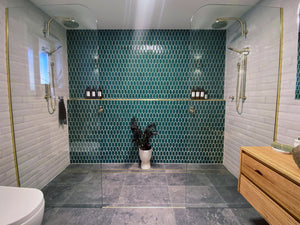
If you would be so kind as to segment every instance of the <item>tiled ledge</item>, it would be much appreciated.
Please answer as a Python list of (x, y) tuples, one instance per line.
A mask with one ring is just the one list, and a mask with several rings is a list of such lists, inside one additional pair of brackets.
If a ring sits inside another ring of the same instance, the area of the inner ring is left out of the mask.
[(200, 100), (183, 99), (91, 99), (75, 98), (71, 98), (67, 100), (74, 101), (80, 101), (84, 100), (91, 101), (89, 100), (96, 101), (94, 100), (99, 101), (198, 101), (225, 101), (225, 99), (216, 99)]

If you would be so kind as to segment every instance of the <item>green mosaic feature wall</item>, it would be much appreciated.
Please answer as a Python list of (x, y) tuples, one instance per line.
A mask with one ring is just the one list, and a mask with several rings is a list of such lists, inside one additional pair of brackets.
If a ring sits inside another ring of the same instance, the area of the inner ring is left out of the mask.
[(197, 31), (181, 30), (67, 30), (70, 98), (84, 98), (85, 87), (93, 85), (102, 87), (104, 98), (128, 99), (145, 98), (161, 98), (165, 99), (182, 98), (190, 98), (190, 91), (193, 86), (203, 86), (208, 92), (211, 99), (223, 99), (225, 59), (225, 50), (226, 34), (224, 30), (203, 30)]
[[(71, 163), (95, 163), (103, 161), (105, 163), (127, 163), (138, 162), (138, 150), (131, 142), (130, 119), (135, 116), (143, 129), (150, 122), (156, 121), (159, 135), (153, 138), (153, 155), (152, 162), (165, 163), (221, 163), (223, 156), (223, 138), (225, 107), (225, 101), (173, 101), (173, 99), (189, 99), (191, 88), (203, 86), (208, 92), (211, 99), (223, 99), (224, 86), (225, 53), (226, 33), (222, 30), (203, 30), (199, 31), (179, 30), (74, 30), (67, 30), (67, 36), (70, 98), (75, 100), (68, 100), (68, 109), (70, 152)], [(83, 100), (86, 86), (102, 86), (104, 99), (167, 99), (167, 101), (161, 101)], [(195, 114), (191, 115), (188, 110), (191, 105), (195, 108)], [(104, 108), (104, 113), (99, 115), (98, 110), (101, 104)]]
[[(70, 151), (71, 163), (96, 163), (101, 161), (101, 155), (103, 155), (103, 163), (128, 163), (139, 162), (137, 147), (131, 143), (131, 139), (130, 120), (133, 116), (137, 118), (140, 126), (144, 129), (148, 123), (156, 122), (157, 128), (159, 134), (152, 139), (153, 153), (152, 162), (163, 163), (221, 163), (223, 156), (223, 141), (225, 110), (225, 101), (125, 101), (119, 100), (115, 101), (111, 100), (106, 101), (92, 100), (68, 100)], [(195, 111), (195, 115), (189, 113), (189, 106), (194, 106)], [(105, 109), (102, 114), (97, 113), (100, 105)]]
[(297, 77), (296, 86), (295, 97), (296, 99), (300, 99), (300, 32), (298, 35), (298, 57), (297, 72)]

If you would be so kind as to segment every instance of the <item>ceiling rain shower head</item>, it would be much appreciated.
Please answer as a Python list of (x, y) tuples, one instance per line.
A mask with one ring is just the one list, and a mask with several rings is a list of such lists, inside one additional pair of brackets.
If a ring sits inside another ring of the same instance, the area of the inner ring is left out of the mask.
[(220, 18), (216, 19), (216, 22), (214, 24), (222, 22), (231, 20), (235, 20), (239, 22), (241, 27), (241, 37), (245, 36), (246, 38), (246, 35), (248, 32), (246, 28), (246, 24), (239, 18), (235, 17), (223, 17), (225, 18)]
[(73, 19), (75, 18), (69, 17), (51, 17), (48, 21), (45, 26), (45, 30), (44, 28), (43, 32), (45, 39), (48, 35), (49, 37), (50, 31), (50, 26), (51, 22), (55, 19), (59, 19), (63, 20), (63, 25), (69, 28), (76, 28), (80, 25)]
[(215, 29), (220, 29), (226, 27), (228, 23), (226, 22), (228, 21), (215, 21), (215, 23), (213, 23), (211, 27)]
[(62, 22), (65, 27), (74, 29), (79, 27), (79, 23), (77, 22), (73, 19), (69, 20), (63, 20), (63, 22)]

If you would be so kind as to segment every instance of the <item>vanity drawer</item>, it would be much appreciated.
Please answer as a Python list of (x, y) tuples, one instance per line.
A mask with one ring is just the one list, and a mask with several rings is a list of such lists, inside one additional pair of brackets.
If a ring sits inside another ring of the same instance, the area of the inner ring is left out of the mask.
[(295, 183), (291, 181), (267, 166), (248, 155), (242, 152), (241, 174), (248, 178), (252, 182), (267, 195), (271, 198), (298, 220), (300, 220), (300, 187)]
[(242, 174), (240, 177), (240, 184), (239, 188), (240, 192), (257, 211), (266, 219), (269, 224), (276, 225), (299, 225), (299, 223), (289, 214), (274, 201), (244, 176)]

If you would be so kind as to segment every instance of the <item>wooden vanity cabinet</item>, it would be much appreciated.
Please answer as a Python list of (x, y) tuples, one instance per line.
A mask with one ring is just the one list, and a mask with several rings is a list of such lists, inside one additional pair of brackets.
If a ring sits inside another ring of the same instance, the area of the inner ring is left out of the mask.
[(241, 147), (240, 166), (238, 189), (239, 191), (247, 200), (265, 219), (270, 224), (279, 225), (300, 224), (300, 171), (293, 159), (291, 154), (285, 154), (277, 152), (270, 147)]

